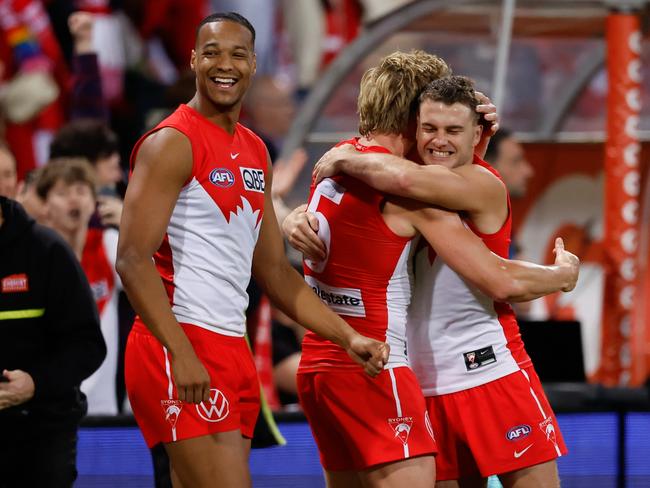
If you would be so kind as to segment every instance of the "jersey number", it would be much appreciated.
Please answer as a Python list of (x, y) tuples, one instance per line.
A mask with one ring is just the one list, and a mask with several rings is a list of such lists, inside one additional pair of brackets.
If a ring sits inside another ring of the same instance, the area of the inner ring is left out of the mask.
[(308, 206), (307, 211), (315, 214), (319, 223), (318, 235), (324, 243), (326, 248), (326, 257), (321, 261), (305, 260), (305, 264), (313, 271), (319, 273), (323, 271), (328, 261), (330, 248), (331, 236), (330, 226), (325, 216), (318, 209), (322, 197), (338, 205), (339, 205), (346, 189), (330, 178), (326, 178), (318, 184), (313, 194)]

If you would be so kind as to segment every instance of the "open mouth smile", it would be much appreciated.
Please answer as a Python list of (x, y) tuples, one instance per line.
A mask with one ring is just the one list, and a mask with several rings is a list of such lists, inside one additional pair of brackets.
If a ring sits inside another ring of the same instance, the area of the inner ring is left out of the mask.
[(210, 77), (210, 80), (220, 88), (225, 89), (229, 89), (233, 87), (237, 82), (238, 81), (234, 78), (226, 77)]
[(449, 157), (453, 155), (453, 152), (449, 151), (443, 151), (427, 148), (427, 152), (434, 157), (439, 158), (444, 158)]

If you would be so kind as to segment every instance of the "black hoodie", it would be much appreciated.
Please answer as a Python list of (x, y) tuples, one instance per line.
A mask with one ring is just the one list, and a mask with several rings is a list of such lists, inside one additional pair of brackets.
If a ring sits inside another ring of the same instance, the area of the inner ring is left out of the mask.
[(59, 427), (72, 426), (78, 423), (86, 408), (85, 398), (79, 389), (80, 382), (91, 375), (101, 364), (106, 354), (106, 348), (101, 332), (96, 306), (82, 268), (68, 245), (52, 230), (35, 223), (18, 203), (0, 196), (3, 222), (0, 228), (0, 371), (19, 369), (30, 373), (35, 385), (35, 396), (26, 403), (0, 411), (0, 430), (21, 425), (26, 421), (33, 425)]

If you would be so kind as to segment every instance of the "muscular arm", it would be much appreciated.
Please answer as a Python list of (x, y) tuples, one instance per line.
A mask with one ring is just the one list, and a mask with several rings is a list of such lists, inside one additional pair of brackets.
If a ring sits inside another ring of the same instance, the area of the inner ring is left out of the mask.
[(162, 281), (153, 263), (152, 256), (160, 246), (180, 191), (192, 171), (192, 152), (189, 140), (175, 129), (165, 128), (147, 137), (139, 149), (134, 169), (125, 198), (120, 229), (116, 267), (132, 306), (158, 340), (166, 347), (171, 356), (173, 373), (180, 400), (197, 403), (207, 398), (209, 390), (209, 375), (196, 356), (189, 340), (173, 315)]
[(326, 307), (304, 280), (292, 267), (285, 256), (283, 242), (273, 208), (271, 194), (272, 177), (270, 162), (265, 185), (265, 208), (260, 233), (253, 257), (253, 276), (276, 306), (293, 320), (323, 337), (343, 347), (353, 359), (362, 364), (368, 373), (375, 375), (382, 369), (387, 357), (386, 345), (364, 338), (354, 331), (343, 319)]
[(403, 205), (412, 205), (411, 221), (433, 247), (438, 255), (454, 270), (484, 293), (497, 301), (512, 302), (527, 301), (559, 291), (570, 291), (575, 285), (578, 275), (578, 261), (576, 257), (556, 246), (557, 257), (555, 265), (543, 266), (523, 261), (506, 260), (491, 252), (475, 234), (466, 228), (457, 214), (433, 208), (417, 208), (411, 203), (403, 201)]
[(452, 169), (439, 165), (420, 165), (394, 155), (382, 153), (363, 153), (350, 149), (351, 145), (329, 150), (318, 163), (314, 171), (317, 181), (325, 177), (342, 172), (361, 180), (376, 189), (390, 194), (405, 197), (457, 211), (478, 212), (486, 213), (492, 210), (502, 213), (506, 210), (506, 187), (489, 171), (477, 165), (468, 164)]

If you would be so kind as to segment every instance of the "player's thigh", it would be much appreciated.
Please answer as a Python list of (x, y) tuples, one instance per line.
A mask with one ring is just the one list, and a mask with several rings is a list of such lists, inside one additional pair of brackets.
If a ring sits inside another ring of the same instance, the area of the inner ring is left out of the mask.
[(466, 477), (458, 480), (454, 480), (436, 481), (435, 488), (487, 488), (487, 479), (478, 475), (474, 477)]
[(358, 473), (364, 488), (430, 488), (434, 486), (435, 482), (435, 458), (431, 455), (427, 455), (388, 463), (367, 469)]
[(165, 444), (175, 479), (179, 481), (184, 488), (203, 488), (213, 487), (217, 479), (221, 488), (243, 488), (252, 486), (248, 469), (248, 443), (243, 442), (240, 430), (233, 431), (217, 433)]
[(547, 462), (504, 474), (498, 476), (504, 488), (559, 488), (560, 484), (556, 460), (552, 460)]
[(363, 484), (362, 484), (358, 474), (356, 471), (332, 471), (324, 470), (326, 485), (327, 488), (363, 488)]

